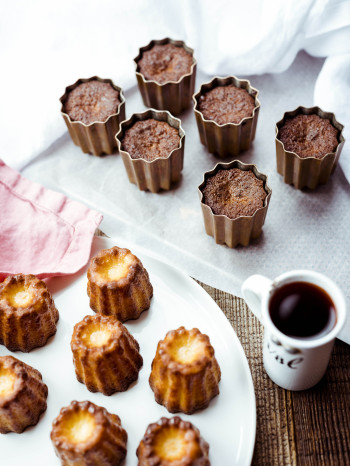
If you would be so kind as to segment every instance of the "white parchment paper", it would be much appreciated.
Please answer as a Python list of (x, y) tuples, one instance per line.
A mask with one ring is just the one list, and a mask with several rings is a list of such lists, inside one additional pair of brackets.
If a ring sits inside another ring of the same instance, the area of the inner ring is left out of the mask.
[[(232, 249), (216, 244), (213, 239), (205, 234), (197, 190), (205, 171), (211, 170), (218, 160), (201, 145), (192, 108), (181, 116), (183, 127), (186, 133), (185, 152), (185, 163), (182, 180), (172, 191), (155, 194), (140, 191), (128, 181), (121, 158), (118, 154), (102, 158), (85, 155), (71, 141), (67, 133), (23, 171), (23, 175), (48, 187), (65, 192), (70, 197), (81, 200), (102, 212), (105, 216), (100, 228), (109, 236), (115, 235), (125, 240), (123, 245), (127, 246), (129, 241), (150, 249), (192, 276), (208, 284), (239, 296), (242, 282), (251, 274), (260, 273), (272, 278), (288, 270), (299, 268), (311, 269), (324, 273), (334, 279), (343, 290), (350, 305), (349, 279), (350, 275), (350, 242), (349, 238), (350, 218), (349, 204), (350, 186), (339, 166), (326, 185), (314, 191), (299, 191), (284, 183), (282, 177), (276, 173), (275, 150), (275, 123), (282, 118), (284, 112), (295, 109), (298, 105), (312, 106), (315, 81), (323, 63), (322, 59), (312, 58), (302, 51), (289, 70), (281, 74), (268, 74), (250, 77), (252, 85), (260, 90), (261, 110), (258, 123), (256, 138), (252, 147), (238, 157), (242, 162), (255, 163), (260, 171), (268, 175), (268, 183), (272, 189), (272, 196), (262, 236), (248, 247)], [(126, 110), (127, 116), (145, 109), (136, 86), (126, 93)], [(339, 337), (350, 344), (350, 319)], [(210, 81), (211, 76), (197, 75), (196, 90), (202, 82)]]

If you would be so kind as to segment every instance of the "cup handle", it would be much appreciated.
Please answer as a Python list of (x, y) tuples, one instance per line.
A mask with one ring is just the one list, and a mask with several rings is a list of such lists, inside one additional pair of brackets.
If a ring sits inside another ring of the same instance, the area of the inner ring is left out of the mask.
[(262, 300), (263, 296), (271, 286), (272, 282), (273, 281), (261, 275), (253, 275), (246, 279), (242, 286), (242, 291), (243, 297), (247, 304), (250, 309), (259, 320), (261, 323), (262, 304)]

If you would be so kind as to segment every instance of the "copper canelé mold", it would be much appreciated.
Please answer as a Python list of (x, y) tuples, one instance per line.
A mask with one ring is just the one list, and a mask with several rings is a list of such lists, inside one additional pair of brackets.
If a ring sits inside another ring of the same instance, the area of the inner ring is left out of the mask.
[[(204, 173), (204, 177), (203, 181), (198, 188), (205, 228), (207, 234), (214, 237), (217, 244), (225, 244), (231, 248), (233, 248), (239, 245), (247, 246), (251, 240), (259, 237), (263, 227), (272, 192), (271, 188), (267, 184), (267, 176), (259, 172), (255, 164), (244, 164), (237, 159), (229, 163), (218, 163), (211, 171)], [(263, 181), (263, 186), (267, 195), (264, 201), (264, 205), (255, 211), (253, 215), (249, 216), (242, 216), (232, 219), (224, 215), (214, 214), (211, 208), (203, 202), (203, 194), (202, 189), (205, 187), (207, 179), (213, 176), (221, 169), (227, 170), (232, 168), (237, 168), (247, 171), (252, 171), (257, 178)]]
[[(194, 50), (186, 45), (183, 41), (175, 40), (169, 38), (165, 38), (161, 40), (153, 40), (147, 45), (139, 49), (139, 54), (134, 60), (136, 67), (136, 75), (139, 89), (145, 106), (161, 110), (167, 110), (174, 115), (178, 115), (191, 105), (191, 99), (194, 92), (196, 73), (196, 67), (197, 63), (193, 55)], [(147, 80), (139, 70), (138, 62), (142, 58), (143, 52), (150, 50), (155, 45), (164, 45), (169, 43), (183, 48), (192, 55), (193, 61), (190, 73), (183, 75), (178, 81), (171, 81), (161, 84), (153, 80)]]
[[(161, 111), (149, 109), (142, 113), (133, 114), (131, 118), (121, 123), (119, 132), (115, 137), (117, 142), (119, 151), (122, 157), (125, 168), (130, 182), (137, 185), (140, 190), (148, 190), (155, 193), (161, 190), (169, 190), (172, 184), (180, 180), (183, 167), (185, 138), (185, 133), (181, 125), (181, 121), (173, 116), (167, 111)], [(180, 137), (179, 147), (175, 149), (165, 158), (158, 158), (152, 161), (149, 161), (141, 158), (133, 159), (127, 151), (122, 150), (122, 141), (126, 130), (132, 126), (138, 121), (148, 120), (152, 118), (160, 121), (164, 121), (178, 130)]]
[[(72, 85), (68, 86), (60, 100), (62, 104), (61, 113), (64, 119), (73, 142), (81, 148), (84, 153), (88, 153), (98, 156), (110, 154), (116, 150), (115, 134), (119, 131), (119, 125), (125, 118), (125, 100), (121, 88), (117, 86), (109, 79), (103, 79), (97, 76), (86, 79), (79, 79)], [(117, 112), (111, 115), (103, 122), (94, 122), (88, 125), (79, 121), (72, 121), (67, 113), (64, 112), (64, 106), (68, 96), (69, 92), (75, 88), (80, 84), (88, 81), (98, 81), (108, 83), (119, 93), (120, 103), (118, 107)]]
[[(215, 154), (221, 158), (228, 156), (237, 156), (240, 152), (248, 149), (255, 136), (260, 106), (258, 98), (259, 91), (251, 86), (250, 81), (239, 79), (233, 75), (228, 77), (215, 77), (208, 83), (202, 84), (199, 91), (193, 95), (194, 109), (201, 143), (206, 146), (209, 152)], [(205, 93), (217, 87), (222, 86), (233, 85), (239, 88), (244, 88), (255, 100), (255, 107), (251, 116), (243, 118), (239, 123), (228, 123), (220, 125), (213, 120), (206, 120), (198, 108), (199, 97)]]
[[(277, 172), (284, 177), (284, 182), (288, 184), (292, 184), (295, 188), (300, 189), (306, 188), (315, 189), (318, 185), (325, 184), (335, 169), (344, 144), (345, 140), (342, 134), (343, 126), (336, 120), (335, 113), (325, 112), (316, 106), (311, 108), (300, 106), (293, 111), (286, 112), (281, 120), (276, 123), (276, 152)], [(302, 158), (297, 153), (285, 150), (284, 145), (278, 138), (280, 129), (288, 118), (292, 118), (300, 114), (308, 115), (315, 114), (324, 119), (328, 119), (335, 128), (339, 130), (338, 137), (338, 144), (335, 152), (329, 153), (321, 158), (312, 157)]]

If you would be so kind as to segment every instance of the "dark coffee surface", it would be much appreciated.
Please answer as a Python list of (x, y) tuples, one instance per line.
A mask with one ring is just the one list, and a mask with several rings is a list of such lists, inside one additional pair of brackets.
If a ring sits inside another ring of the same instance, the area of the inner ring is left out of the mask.
[(275, 326), (284, 334), (292, 337), (303, 338), (317, 338), (327, 334), (334, 326), (336, 322), (336, 313), (334, 303), (327, 293), (318, 286), (304, 282), (294, 282), (285, 285), (277, 289), (270, 299), (269, 310), (271, 318)]
[(252, 116), (255, 105), (255, 100), (244, 88), (238, 88), (233, 85), (229, 85), (225, 86), (219, 86), (205, 93), (199, 97), (198, 108), (206, 120), (213, 120), (218, 124), (234, 123), (238, 125), (243, 118)]
[(67, 99), (64, 105), (64, 112), (68, 114), (72, 121), (79, 121), (88, 125), (94, 122), (104, 122), (108, 117), (117, 112), (120, 103), (119, 92), (116, 90), (108, 83), (93, 80), (80, 84), (69, 92)]
[(153, 119), (144, 120), (136, 122), (131, 128), (127, 129), (123, 138), (121, 148), (129, 153), (132, 159), (136, 159), (140, 158), (151, 161), (160, 158), (166, 158), (175, 149), (179, 147), (180, 143), (180, 137), (178, 129), (171, 126), (166, 122)]
[(193, 62), (193, 56), (182, 47), (179, 47), (169, 43), (162, 45), (154, 45), (150, 50), (143, 52), (142, 57), (138, 62), (138, 67), (140, 72), (146, 79), (155, 81), (161, 84), (171, 81), (178, 81), (183, 76), (190, 73)]
[(240, 216), (248, 216), (253, 215), (255, 211), (263, 206), (267, 194), (263, 186), (263, 181), (257, 178), (252, 171), (246, 171), (236, 168), (226, 170), (224, 169), (220, 170), (213, 176), (208, 179), (203, 189), (203, 202), (211, 208), (214, 214), (221, 215), (225, 215), (230, 218), (234, 219)]
[(310, 157), (322, 158), (327, 154), (335, 151), (338, 144), (338, 131), (331, 123), (328, 119), (324, 119), (315, 114), (310, 115), (298, 115), (293, 118), (287, 119), (284, 124), (279, 130), (278, 139), (282, 141), (286, 150), (294, 152), (303, 158)]

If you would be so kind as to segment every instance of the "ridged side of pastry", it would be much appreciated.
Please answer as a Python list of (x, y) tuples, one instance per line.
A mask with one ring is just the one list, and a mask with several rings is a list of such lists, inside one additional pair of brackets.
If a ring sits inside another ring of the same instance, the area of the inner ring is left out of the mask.
[[(100, 392), (106, 395), (110, 395), (116, 392), (127, 390), (131, 383), (137, 380), (139, 371), (143, 364), (143, 359), (139, 352), (139, 345), (135, 338), (130, 334), (124, 325), (112, 316), (104, 316), (97, 314), (93, 316), (86, 316), (82, 321), (75, 325), (71, 343), (76, 374), (78, 381), (85, 384), (89, 391), (94, 392)], [(90, 325), (98, 325), (105, 326), (111, 334), (111, 336), (106, 343), (98, 347), (89, 347), (84, 340), (84, 334)]]
[[(0, 343), (5, 345), (11, 351), (17, 351), (28, 352), (35, 348), (45, 345), (49, 337), (56, 333), (56, 326), (59, 316), (52, 297), (45, 283), (33, 275), (29, 275), (17, 274), (19, 275), (9, 276), (0, 286)], [(29, 303), (24, 301), (22, 304), (15, 304), (13, 296), (14, 290), (23, 290), (22, 293), (30, 293)]]
[[(68, 407), (62, 408), (58, 416), (53, 422), (53, 427), (51, 433), (51, 438), (56, 454), (64, 466), (90, 466), (94, 465), (105, 466), (115, 466), (121, 464), (125, 457), (127, 452), (127, 432), (122, 428), (119, 416), (110, 413), (104, 408), (87, 401), (81, 402), (73, 401)], [(74, 415), (78, 418), (86, 413), (90, 414), (93, 418), (95, 425), (92, 435), (83, 441), (79, 442), (72, 442), (67, 433), (67, 429), (64, 425), (68, 417)]]
[[(148, 272), (143, 266), (140, 260), (126, 249), (114, 247), (110, 249), (100, 251), (91, 261), (88, 271), (88, 279), (87, 292), (90, 299), (90, 307), (96, 312), (105, 315), (112, 315), (122, 322), (132, 319), (137, 319), (143, 311), (147, 310), (150, 306), (150, 302), (153, 294), (153, 288), (150, 282)], [(112, 261), (125, 254), (133, 258), (126, 276), (117, 280), (109, 279), (102, 279), (98, 272), (99, 268), (103, 267), (108, 261)]]
[(39, 420), (41, 414), (46, 410), (48, 390), (47, 386), (43, 383), (41, 373), (32, 367), (11, 356), (0, 357), (0, 372), (5, 371), (8, 373), (13, 374), (14, 382), (12, 389), (6, 394), (0, 394), (0, 433), (5, 433), (12, 432), (21, 433), (29, 426), (35, 425)]
[[(152, 369), (149, 382), (155, 396), (155, 400), (166, 407), (168, 411), (172, 413), (180, 412), (191, 414), (197, 410), (205, 408), (209, 405), (211, 399), (219, 394), (219, 383), (221, 376), (220, 368), (214, 356), (214, 350), (210, 343), (209, 336), (202, 334), (198, 329), (186, 330), (183, 326), (178, 329), (168, 332), (164, 340), (159, 341), (155, 357), (152, 363)], [(179, 338), (184, 335), (201, 343), (203, 347), (203, 351), (194, 361), (187, 363), (183, 363), (175, 360), (170, 353), (169, 348)]]
[(170, 419), (163, 417), (157, 422), (149, 425), (143, 438), (140, 443), (136, 453), (139, 461), (137, 465), (142, 466), (169, 465), (173, 464), (177, 466), (210, 466), (210, 462), (208, 457), (209, 451), (209, 445), (200, 435), (199, 431), (192, 423), (183, 421), (180, 417), (176, 416)]

